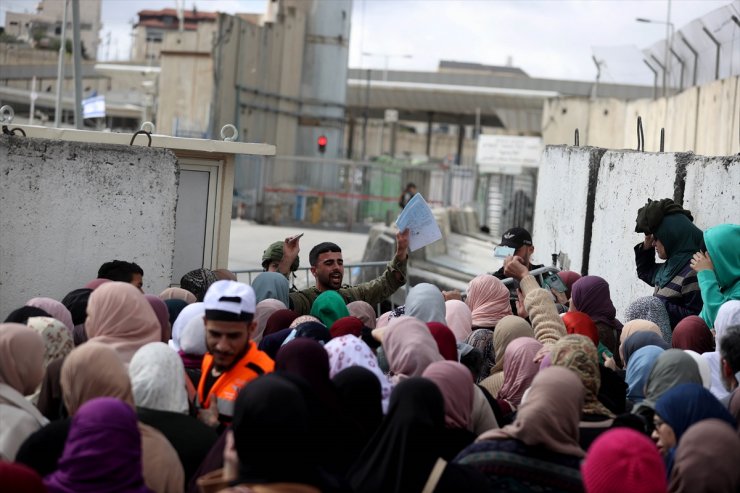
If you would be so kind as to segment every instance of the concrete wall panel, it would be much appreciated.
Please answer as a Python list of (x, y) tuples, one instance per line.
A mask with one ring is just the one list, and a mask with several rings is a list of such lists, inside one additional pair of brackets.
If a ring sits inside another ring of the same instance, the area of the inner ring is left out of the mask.
[(589, 168), (597, 167), (603, 150), (594, 148), (559, 146), (548, 146), (544, 152), (539, 170), (537, 196), (534, 220), (533, 242), (536, 249), (534, 256), (537, 262), (549, 265), (551, 261), (550, 254), (560, 252), (567, 254), (570, 264), (569, 270), (581, 272), (584, 241), (584, 222), (586, 215), (589, 180)]
[(686, 169), (686, 183), (684, 195), (684, 207), (692, 212), (695, 224), (703, 230), (718, 224), (727, 223), (740, 223), (740, 155), (712, 158), (697, 156), (688, 163)]
[(144, 290), (155, 294), (168, 286), (172, 275), (179, 166), (173, 153), (164, 149), (83, 143), (0, 136), (0, 289), (0, 313), (3, 317), (33, 297), (46, 296), (58, 299), (94, 278), (101, 263), (115, 259), (134, 261), (144, 269)]

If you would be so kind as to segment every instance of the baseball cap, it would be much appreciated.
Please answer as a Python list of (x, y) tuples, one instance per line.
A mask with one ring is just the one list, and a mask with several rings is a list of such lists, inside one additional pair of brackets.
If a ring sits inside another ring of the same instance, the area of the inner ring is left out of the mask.
[(531, 246), (533, 244), (531, 235), (525, 228), (515, 227), (506, 231), (502, 236), (500, 245), (517, 249), (525, 245)]
[(230, 280), (222, 280), (214, 283), (210, 286), (204, 298), (205, 316), (207, 320), (228, 321), (251, 321), (256, 308), (256, 299), (254, 291), (252, 287), (246, 284)]

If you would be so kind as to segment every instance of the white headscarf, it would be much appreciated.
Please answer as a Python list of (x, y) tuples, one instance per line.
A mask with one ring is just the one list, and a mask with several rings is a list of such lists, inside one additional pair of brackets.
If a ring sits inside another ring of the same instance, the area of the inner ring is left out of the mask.
[(181, 349), (180, 344), (181, 335), (186, 325), (194, 318), (203, 318), (205, 315), (205, 306), (203, 302), (198, 302), (187, 305), (180, 313), (172, 326), (172, 334), (168, 345), (177, 352)]
[(165, 344), (160, 342), (154, 342), (141, 347), (134, 355), (129, 365), (129, 373), (135, 402), (137, 406), (149, 409), (186, 414), (188, 410), (188, 400), (185, 382), (185, 371), (181, 358)]
[(706, 352), (700, 356), (708, 362), (711, 373), (711, 386), (710, 390), (714, 396), (721, 400), (729, 394), (723, 384), (721, 373), (721, 365), (719, 347), (723, 336), (727, 328), (731, 326), (740, 324), (740, 300), (729, 300), (722, 304), (717, 313), (714, 325), (715, 333), (715, 338), (717, 350), (713, 352)]
[(195, 316), (187, 323), (180, 333), (180, 338), (179, 342), (181, 351), (188, 355), (202, 356), (207, 352), (205, 330), (205, 322), (202, 316)]
[(444, 297), (439, 289), (434, 285), (427, 283), (420, 283), (410, 289), (407, 295), (405, 303), (405, 315), (413, 317), (425, 323), (430, 322), (438, 322), (446, 325), (446, 309)]

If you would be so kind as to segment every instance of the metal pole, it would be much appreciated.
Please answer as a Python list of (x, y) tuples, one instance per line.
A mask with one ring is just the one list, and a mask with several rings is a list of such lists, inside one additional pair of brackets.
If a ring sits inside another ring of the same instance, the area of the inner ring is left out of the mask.
[(367, 158), (367, 134), (369, 114), (370, 87), (371, 75), (371, 69), (367, 70), (366, 84), (365, 105), (364, 118), (362, 132), (363, 137), (362, 148), (362, 159), (364, 162)]
[(705, 33), (713, 42), (716, 46), (716, 52), (715, 75), (715, 80), (719, 80), (720, 58), (720, 54), (721, 44), (711, 33), (706, 27), (702, 27), (702, 29)]
[(61, 40), (58, 59), (57, 75), (56, 94), (54, 125), (57, 129), (60, 125), (61, 119), (61, 106), (62, 96), (63, 78), (64, 60), (66, 53), (66, 33), (68, 4), (68, 0), (64, 0), (63, 23), (61, 33)]
[(693, 76), (693, 80), (692, 85), (696, 87), (697, 83), (698, 55), (698, 51), (688, 42), (686, 38), (682, 34), (682, 41), (692, 53), (694, 57)]
[(671, 43), (672, 25), (670, 21), (671, 7), (671, 0), (668, 0), (667, 5), (666, 32), (666, 43), (664, 53), (664, 57), (663, 61), (665, 65), (665, 68), (663, 74), (663, 96), (666, 97), (668, 96), (667, 89), (667, 73), (670, 69), (670, 65), (669, 50)]
[(75, 128), (79, 129), (83, 129), (82, 108), (81, 99), (82, 93), (81, 68), (81, 50), (80, 27), (80, 17), (79, 0), (72, 0), (73, 32), (73, 59), (74, 67), (75, 89), (74, 97), (75, 101), (74, 113), (75, 115)]
[[(658, 65), (663, 72), (664, 79), (662, 80), (665, 80), (666, 68), (659, 60), (656, 56), (651, 54), (651, 57), (654, 62)], [(662, 97), (667, 97), (665, 93), (665, 86), (664, 89)]]
[(29, 119), (28, 124), (33, 126), (33, 122), (35, 110), (35, 101), (39, 95), (36, 90), (37, 84), (37, 80), (35, 74), (32, 78), (30, 98)]
[(684, 73), (685, 63), (683, 59), (677, 54), (675, 50), (671, 47), (670, 51), (675, 57), (678, 61), (680, 65), (680, 75), (679, 88), (679, 92), (683, 92), (683, 85)]
[(657, 97), (657, 82), (658, 72), (652, 67), (648, 61), (644, 59), (644, 62), (653, 73), (654, 74), (653, 95), (653, 96), (654, 101)]
[(601, 65), (602, 63), (597, 60), (595, 56), (592, 56), (592, 59), (597, 69), (597, 73), (594, 87), (593, 88), (592, 100), (595, 100), (597, 97), (599, 83), (600, 79), (601, 71)]

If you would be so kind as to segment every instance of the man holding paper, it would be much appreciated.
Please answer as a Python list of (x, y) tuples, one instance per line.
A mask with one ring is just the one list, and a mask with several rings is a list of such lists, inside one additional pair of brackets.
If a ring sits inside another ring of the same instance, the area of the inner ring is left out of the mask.
[[(309, 262), (316, 281), (316, 285), (300, 291), (296, 291), (289, 294), (291, 309), (301, 315), (309, 314), (314, 301), (323, 291), (334, 290), (340, 294), (346, 303), (361, 300), (374, 306), (392, 295), (399, 287), (403, 286), (406, 280), (409, 243), (409, 229), (396, 233), (396, 254), (390, 262), (382, 275), (375, 279), (356, 286), (342, 285), (344, 270), (341, 248), (337, 245), (327, 241), (313, 247), (309, 255)], [(283, 245), (283, 258), (280, 265), (290, 265), (298, 255), (300, 249), (298, 238), (288, 238)]]

